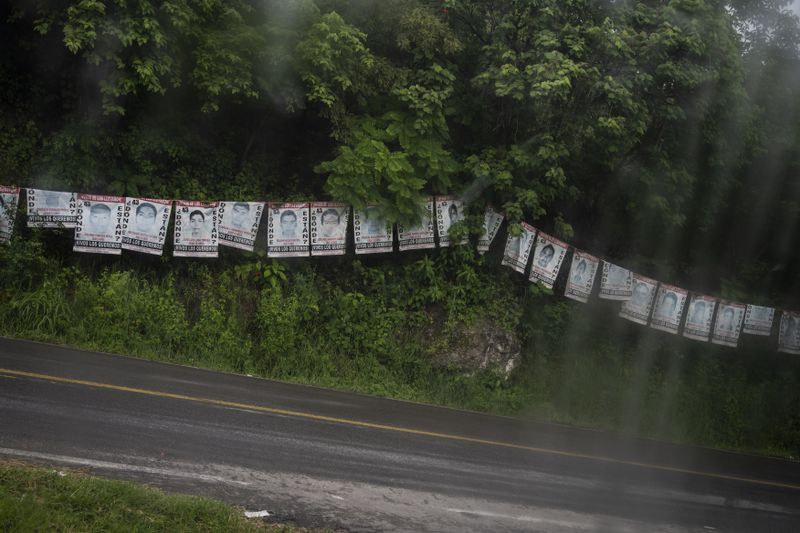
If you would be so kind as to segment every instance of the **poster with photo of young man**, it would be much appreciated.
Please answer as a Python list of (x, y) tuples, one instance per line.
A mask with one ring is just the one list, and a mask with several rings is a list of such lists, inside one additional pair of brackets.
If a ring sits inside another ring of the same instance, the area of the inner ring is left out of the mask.
[(627, 300), (632, 296), (633, 284), (633, 273), (629, 270), (607, 261), (603, 261), (600, 290), (598, 296), (600, 299), (619, 300)]
[(428, 197), (423, 206), (423, 213), (419, 222), (412, 225), (408, 225), (398, 224), (398, 235), (399, 251), (421, 249), (435, 248), (435, 233), (433, 217), (433, 197)]
[(173, 256), (180, 257), (218, 258), (218, 229), (217, 202), (188, 201), (178, 200), (176, 204)]
[(20, 189), (16, 187), (0, 185), (0, 244), (7, 243), (11, 240), (13, 233), (19, 199)]
[(385, 253), (393, 251), (393, 225), (385, 220), (380, 207), (376, 205), (368, 205), (363, 209), (354, 211), (353, 228), (355, 254)]
[[(450, 227), (465, 220), (465, 205), (463, 201), (453, 196), (438, 196), (435, 203), (436, 211), (436, 224), (439, 242), (439, 246), (444, 247), (449, 247), (452, 243), (449, 235)], [(465, 234), (456, 244), (466, 244), (468, 240)]]
[(522, 232), (518, 235), (509, 234), (507, 239), (503, 257), (501, 264), (507, 266), (520, 273), (524, 274), (533, 244), (535, 240), (537, 230), (532, 226), (524, 222), (520, 222)]
[(728, 301), (720, 300), (717, 309), (715, 321), (711, 339), (711, 343), (733, 347), (737, 346), (743, 323), (745, 312), (745, 305)]
[(503, 222), (505, 217), (503, 213), (497, 211), (490, 206), (485, 209), (484, 218), (483, 232), (478, 241), (477, 248), (479, 254), (484, 254), (488, 251)]
[(684, 307), (688, 294), (687, 290), (674, 286), (660, 283), (656, 296), (654, 307), (649, 327), (677, 335), (683, 314)]
[(253, 252), (263, 212), (265, 206), (264, 202), (222, 201), (218, 207), (218, 231), (219, 245)]
[(344, 255), (346, 251), (347, 231), (350, 209), (348, 204), (333, 202), (312, 202), (311, 207), (311, 256), (318, 256)]
[(267, 247), (268, 257), (278, 258), (283, 257), (306, 257), (310, 256), (309, 213), (309, 203), (269, 203), (268, 208)]
[(72, 192), (65, 192), (28, 188), (26, 191), (27, 227), (50, 228), (75, 228), (77, 224), (77, 194)]
[(536, 243), (534, 251), (532, 265), (529, 278), (531, 282), (538, 283), (547, 288), (552, 289), (558, 276), (561, 266), (569, 248), (569, 245), (541, 231), (539, 231), (536, 237)]
[(172, 210), (172, 200), (141, 198), (135, 198), (127, 197), (125, 201), (123, 220), (122, 249), (162, 256), (169, 223)]
[(592, 291), (599, 264), (599, 258), (580, 250), (575, 250), (573, 256), (564, 295), (568, 298), (584, 303), (587, 303)]
[(656, 280), (634, 273), (632, 276), (633, 286), (631, 297), (623, 302), (619, 316), (633, 322), (643, 325), (647, 325), (652, 309), (655, 298), (656, 290), (658, 283)]
[(122, 251), (122, 225), (124, 213), (125, 201), (124, 197), (84, 194), (77, 194), (77, 224), (75, 228), (73, 251), (80, 252), (113, 255), (120, 255)]

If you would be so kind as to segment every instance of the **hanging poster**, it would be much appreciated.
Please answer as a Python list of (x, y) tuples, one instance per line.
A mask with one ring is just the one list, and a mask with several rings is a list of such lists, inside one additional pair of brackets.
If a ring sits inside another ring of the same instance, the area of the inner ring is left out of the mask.
[(636, 274), (632, 274), (633, 284), (632, 294), (631, 298), (623, 302), (619, 316), (626, 319), (639, 324), (647, 325), (651, 312), (655, 298), (658, 281)]
[(757, 335), (767, 336), (771, 335), (772, 327), (774, 319), (775, 309), (771, 307), (766, 307), (747, 304), (745, 315), (744, 324), (742, 329), (742, 333)]
[(778, 351), (791, 354), (796, 354), (800, 355), (800, 313), (795, 312), (783, 311), (781, 317), (778, 341)]
[(218, 257), (218, 216), (217, 212), (218, 202), (184, 201), (178, 200), (176, 204), (175, 226), (174, 233), (174, 248), (173, 255), (177, 257), (191, 257), (214, 258)]
[(734, 347), (737, 346), (739, 337), (741, 330), (745, 312), (745, 305), (726, 301), (720, 300), (717, 309), (715, 323), (711, 339), (711, 343)]
[(172, 200), (167, 200), (129, 197), (125, 199), (125, 204), (123, 218), (122, 249), (141, 252), (156, 255), (162, 255), (172, 208)]
[(433, 198), (429, 197), (425, 203), (422, 217), (419, 223), (408, 227), (398, 224), (398, 233), (399, 251), (418, 249), (427, 249), (435, 247), (435, 234), (433, 218)]
[(125, 201), (124, 197), (84, 194), (77, 194), (77, 224), (75, 228), (73, 251), (103, 254), (120, 255), (122, 251), (122, 226), (124, 213)]
[(267, 243), (268, 257), (306, 257), (310, 255), (309, 222), (309, 203), (269, 203)]
[(392, 224), (385, 221), (379, 206), (373, 205), (368, 205), (362, 210), (355, 210), (354, 215), (353, 226), (355, 250), (356, 254), (366, 254), (392, 252), (393, 248), (393, 228)]
[(218, 235), (219, 245), (240, 249), (253, 252), (265, 203), (261, 202), (245, 202), (223, 201), (219, 203), (217, 212), (218, 216)]
[(504, 252), (504, 255), (501, 264), (505, 266), (509, 266), (518, 272), (524, 274), (528, 261), (531, 249), (534, 242), (537, 229), (524, 222), (520, 222), (523, 232), (517, 236), (513, 236), (509, 234)]
[(346, 250), (346, 234), (350, 209), (348, 204), (332, 202), (312, 202), (311, 207), (311, 256), (345, 255)]
[(587, 303), (591, 293), (596, 275), (599, 265), (599, 259), (596, 257), (583, 251), (575, 250), (573, 257), (564, 295), (568, 298), (584, 303)]
[(45, 228), (75, 228), (77, 224), (77, 193), (30, 189), (26, 189), (27, 205), (27, 226)]
[(537, 282), (547, 288), (552, 289), (556, 280), (565, 256), (568, 250), (569, 245), (549, 235), (539, 231), (536, 237), (532, 266), (529, 278), (530, 282)]
[(603, 265), (599, 298), (613, 300), (627, 300), (632, 297), (633, 279), (633, 273), (629, 270), (603, 260)]
[[(449, 247), (451, 243), (449, 232), (451, 226), (464, 220), (465, 210), (464, 202), (452, 196), (440, 196), (436, 198), (436, 217), (439, 240), (440, 247)], [(466, 235), (456, 244), (464, 244), (468, 242)]]
[(659, 286), (652, 315), (650, 322), (650, 327), (659, 330), (675, 334), (677, 334), (679, 329), (688, 292), (685, 289), (661, 283)]
[(488, 206), (485, 211), (483, 233), (478, 241), (477, 249), (480, 254), (483, 254), (487, 252), (496, 235), (504, 219), (504, 214), (496, 211), (490, 206)]
[(692, 339), (702, 341), (708, 341), (711, 331), (711, 326), (717, 301), (713, 298), (702, 295), (693, 295), (687, 308), (687, 315), (684, 329), (683, 336)]
[(9, 242), (12, 236), (13, 232), (17, 209), (20, 189), (17, 187), (4, 186), (0, 185), (0, 243), (5, 243)]

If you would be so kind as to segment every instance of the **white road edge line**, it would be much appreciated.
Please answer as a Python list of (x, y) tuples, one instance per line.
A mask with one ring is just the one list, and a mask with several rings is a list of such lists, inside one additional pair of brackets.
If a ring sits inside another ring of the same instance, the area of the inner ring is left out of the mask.
[(189, 473), (174, 469), (150, 467), (130, 464), (95, 460), (69, 456), (5, 448), (0, 448), (0, 455), (37, 459), (67, 464), (86, 466), (101, 469), (143, 473), (208, 482), (233, 484), (249, 487), (250, 483), (210, 475)]
[(569, 521), (549, 519), (535, 517), (522, 515), (510, 515), (486, 511), (462, 509), (450, 508), (444, 508), (445, 511), (468, 515), (472, 515), (490, 518), (496, 518), (509, 519), (517, 521), (548, 524), (563, 527), (585, 529), (593, 528), (594, 524), (581, 523)]

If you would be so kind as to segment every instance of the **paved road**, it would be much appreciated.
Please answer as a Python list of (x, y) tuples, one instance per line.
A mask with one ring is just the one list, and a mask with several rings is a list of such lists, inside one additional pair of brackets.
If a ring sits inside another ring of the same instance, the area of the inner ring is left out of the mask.
[(800, 467), (798, 463), (627, 438), (604, 433), (369, 397), (41, 344), (0, 338), (0, 455), (51, 464), (86, 467), (102, 475), (143, 481), (163, 488), (213, 496), (252, 510), (265, 509), (305, 526), (324, 526), (350, 531), (800, 531)]

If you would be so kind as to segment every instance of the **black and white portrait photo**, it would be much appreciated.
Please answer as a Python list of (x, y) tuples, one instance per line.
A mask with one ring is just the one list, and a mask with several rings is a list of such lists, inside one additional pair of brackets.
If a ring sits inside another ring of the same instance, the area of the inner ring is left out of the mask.
[(784, 311), (781, 315), (778, 343), (778, 351), (793, 354), (800, 354), (800, 313), (794, 312)]
[(477, 249), (480, 255), (486, 253), (498, 232), (504, 220), (504, 214), (495, 210), (491, 207), (487, 207), (484, 213), (484, 219), (483, 232), (478, 241)]
[(734, 347), (738, 345), (738, 341), (745, 312), (745, 305), (732, 302), (720, 301), (717, 307), (715, 322), (712, 333), (711, 342), (717, 344)]
[(398, 245), (400, 251), (419, 249), (427, 249), (435, 247), (435, 231), (433, 218), (434, 200), (430, 196), (421, 206), (421, 216), (417, 223), (410, 225), (398, 224)]
[(267, 250), (269, 257), (302, 257), (310, 255), (310, 216), (308, 203), (272, 203), (268, 205)]
[[(436, 224), (439, 240), (439, 245), (443, 247), (447, 247), (451, 245), (451, 241), (449, 233), (452, 226), (464, 220), (464, 211), (465, 207), (463, 201), (452, 196), (440, 196), (436, 198), (435, 206), (436, 214)], [(463, 244), (467, 242), (467, 238), (463, 236), (457, 244)]]
[(506, 244), (502, 265), (510, 267), (520, 273), (524, 273), (526, 268), (531, 250), (535, 239), (536, 229), (522, 221), (521, 225), (522, 229), (522, 234), (514, 235), (509, 234)]
[(346, 204), (330, 202), (312, 202), (311, 207), (311, 256), (343, 255), (346, 250), (346, 238), (350, 208)]
[(353, 227), (353, 231), (355, 250), (356, 254), (386, 253), (393, 251), (393, 228), (391, 224), (387, 223), (380, 207), (376, 205), (367, 205), (364, 209), (354, 211)]
[(607, 261), (603, 261), (600, 290), (598, 296), (603, 299), (618, 300), (627, 300), (632, 296), (633, 282), (633, 275), (631, 271)]
[(27, 227), (53, 228), (74, 228), (77, 224), (77, 197), (76, 193), (44, 190), (31, 188), (26, 190), (27, 202)]
[(261, 202), (224, 201), (219, 203), (218, 210), (218, 236), (220, 245), (253, 252), (265, 204)]
[(218, 257), (218, 202), (186, 201), (177, 201), (176, 206), (173, 254), (177, 257), (200, 257), (213, 258)]
[(660, 284), (656, 294), (654, 308), (650, 323), (652, 328), (674, 334), (678, 333), (688, 292), (681, 288), (665, 284)]
[(565, 297), (584, 303), (587, 303), (594, 284), (599, 265), (599, 258), (580, 250), (575, 250), (572, 259), (572, 261), (564, 293)]
[(552, 289), (558, 276), (562, 264), (568, 250), (567, 244), (541, 231), (537, 235), (533, 261), (529, 279), (532, 282), (537, 283), (549, 289)]
[(77, 223), (74, 236), (73, 251), (115, 255), (121, 254), (122, 250), (123, 223), (125, 207), (125, 199), (121, 197), (79, 194), (77, 198)]
[(634, 273), (632, 276), (633, 286), (631, 298), (623, 302), (619, 316), (631, 321), (644, 325), (648, 322), (655, 298), (656, 287), (658, 283), (657, 281)]
[(134, 198), (128, 197), (125, 201), (125, 208), (123, 220), (123, 228), (122, 249), (157, 255), (162, 255), (172, 208), (172, 200)]

